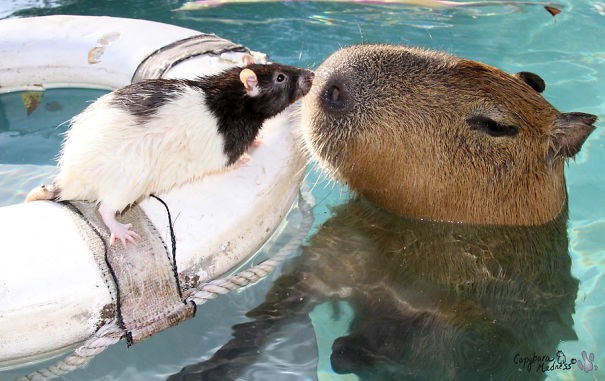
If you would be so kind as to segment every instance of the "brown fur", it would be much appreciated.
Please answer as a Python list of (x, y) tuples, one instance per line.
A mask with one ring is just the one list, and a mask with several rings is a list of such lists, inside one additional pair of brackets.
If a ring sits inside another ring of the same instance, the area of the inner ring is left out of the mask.
[[(303, 102), (303, 120), (307, 143), (321, 163), (339, 179), (374, 203), (407, 216), (436, 220), (487, 224), (530, 225), (542, 224), (555, 218), (566, 206), (566, 191), (563, 171), (565, 159), (575, 155), (590, 132), (597, 117), (578, 113), (562, 114), (542, 97), (525, 76), (508, 74), (484, 64), (440, 53), (403, 47), (382, 45), (362, 45), (343, 49), (332, 55), (318, 68), (312, 90)], [(518, 127), (518, 135), (493, 137), (468, 125), (467, 119), (473, 116), (488, 117), (498, 123)], [(332, 98), (334, 86), (338, 88), (337, 96), (341, 109), (334, 108), (325, 100)]]
[[(546, 376), (537, 363), (528, 368), (515, 362), (515, 356), (554, 355), (561, 340), (576, 340), (572, 316), (578, 283), (571, 273), (571, 262), (567, 249), (566, 212), (551, 222), (537, 226), (489, 226), (433, 222), (403, 217), (380, 209), (363, 200), (355, 199), (334, 209), (334, 215), (319, 228), (303, 249), (304, 253), (287, 265), (262, 304), (247, 314), (253, 320), (234, 327), (233, 339), (207, 360), (188, 367), (169, 380), (198, 379), (232, 380), (246, 377), (245, 368), (259, 361), (257, 356), (274, 344), (277, 331), (281, 342), (289, 340), (291, 326), (303, 320), (316, 306), (329, 301), (345, 302), (354, 312), (347, 334), (334, 340), (330, 358), (333, 370), (339, 374), (354, 373), (360, 380), (377, 381), (421, 380), (542, 380)], [(318, 333), (332, 327), (331, 323), (319, 322)], [(290, 351), (301, 351), (299, 342), (293, 341)], [(334, 319), (343, 322), (338, 316), (338, 303), (334, 303)], [(299, 366), (293, 358), (289, 367)]]
[[(258, 356), (273, 347), (277, 331), (281, 345), (293, 336), (287, 328), (308, 318), (316, 306), (334, 300), (334, 323), (318, 320), (318, 335), (338, 326), (345, 318), (339, 318), (339, 306), (348, 306), (353, 314), (347, 334), (334, 340), (330, 360), (335, 373), (354, 373), (360, 380), (383, 381), (416, 380), (543, 380), (552, 361), (520, 363), (518, 359), (554, 355), (561, 340), (576, 340), (572, 316), (579, 283), (571, 274), (571, 260), (568, 253), (566, 194), (563, 170), (565, 159), (575, 155), (594, 126), (595, 116), (577, 113), (561, 114), (542, 98), (543, 81), (532, 73), (509, 75), (489, 66), (443, 54), (400, 47), (358, 46), (338, 51), (318, 68), (311, 93), (303, 100), (306, 142), (322, 165), (372, 202), (360, 197), (338, 206), (303, 248), (304, 253), (287, 265), (261, 304), (247, 314), (253, 320), (234, 326), (233, 338), (209, 359), (187, 367), (169, 380), (212, 379), (231, 380), (253, 374)], [(513, 127), (497, 137), (467, 121), (474, 116), (487, 117), (500, 125)], [(467, 224), (426, 221), (417, 217), (443, 221), (463, 221)], [(291, 353), (304, 350), (295, 341)], [(318, 345), (326, 347), (324, 336)]]

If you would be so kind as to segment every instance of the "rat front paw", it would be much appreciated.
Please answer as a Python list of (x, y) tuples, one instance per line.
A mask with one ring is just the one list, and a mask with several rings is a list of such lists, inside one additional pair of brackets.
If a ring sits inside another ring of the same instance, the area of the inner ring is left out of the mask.
[(260, 147), (263, 143), (263, 141), (261, 137), (256, 137), (251, 145), (254, 148), (256, 148)]
[(249, 154), (245, 153), (235, 162), (234, 167), (234, 169), (238, 169), (240, 168), (247, 167), (252, 158), (251, 157)]

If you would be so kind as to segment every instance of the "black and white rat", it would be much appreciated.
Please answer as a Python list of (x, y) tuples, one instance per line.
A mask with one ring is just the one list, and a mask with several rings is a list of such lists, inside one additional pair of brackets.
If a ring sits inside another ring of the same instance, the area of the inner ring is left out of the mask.
[(116, 219), (116, 213), (153, 193), (161, 193), (209, 173), (219, 171), (236, 162), (254, 141), (265, 120), (278, 114), (310, 90), (314, 74), (309, 70), (277, 64), (256, 64), (245, 58), (244, 62), (247, 66), (228, 69), (218, 74), (200, 77), (194, 80), (180, 79), (155, 79), (138, 82), (116, 90), (101, 97), (72, 119), (59, 158), (59, 173), (52, 185), (35, 189), (27, 196), (26, 201), (45, 199), (98, 201), (100, 214), (111, 233), (110, 244), (119, 239), (125, 246), (127, 241), (134, 242), (138, 237), (129, 224), (121, 224)]

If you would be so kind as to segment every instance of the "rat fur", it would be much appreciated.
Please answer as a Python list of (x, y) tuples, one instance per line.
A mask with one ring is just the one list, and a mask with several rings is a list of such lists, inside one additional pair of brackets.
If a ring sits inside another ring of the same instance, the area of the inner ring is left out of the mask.
[(134, 242), (139, 236), (128, 226), (115, 220), (115, 214), (152, 193), (162, 193), (209, 173), (219, 171), (236, 162), (254, 141), (265, 120), (276, 115), (309, 91), (314, 76), (310, 70), (277, 64), (264, 65), (251, 63), (244, 68), (234, 67), (218, 74), (201, 77), (194, 80), (180, 79), (153, 79), (132, 84), (104, 95), (71, 120), (59, 158), (59, 173), (52, 185), (35, 189), (27, 196), (26, 201), (45, 199), (70, 200), (86, 200), (98, 202), (101, 216), (111, 232), (111, 245), (119, 238), (125, 246), (127, 241)]

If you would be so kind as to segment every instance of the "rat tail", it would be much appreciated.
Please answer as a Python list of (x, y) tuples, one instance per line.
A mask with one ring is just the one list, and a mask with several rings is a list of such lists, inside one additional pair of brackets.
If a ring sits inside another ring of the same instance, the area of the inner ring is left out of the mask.
[(60, 188), (54, 183), (48, 185), (43, 184), (35, 188), (29, 192), (25, 199), (25, 202), (28, 202), (40, 200), (56, 200), (59, 196), (60, 192)]

